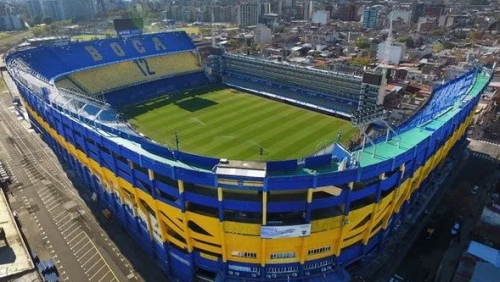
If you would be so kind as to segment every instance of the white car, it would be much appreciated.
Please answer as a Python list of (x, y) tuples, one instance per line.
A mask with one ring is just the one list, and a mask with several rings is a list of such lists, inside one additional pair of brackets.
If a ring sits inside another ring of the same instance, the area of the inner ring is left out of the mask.
[(461, 225), (459, 224), (461, 223), (456, 222), (453, 226), (451, 230), (451, 234), (454, 236), (455, 236), (459, 233)]
[(479, 190), (479, 188), (476, 184), (471, 190), (471, 194), (473, 195), (477, 195)]

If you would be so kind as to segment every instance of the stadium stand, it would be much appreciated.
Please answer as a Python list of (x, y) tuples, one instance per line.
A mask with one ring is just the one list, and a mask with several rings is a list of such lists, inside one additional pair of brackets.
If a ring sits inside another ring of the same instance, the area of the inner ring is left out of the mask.
[(268, 85), (273, 84), (279, 88), (301, 89), (312, 94), (312, 96), (319, 96), (335, 100), (339, 104), (343, 103), (349, 105), (357, 104), (359, 100), (361, 81), (362, 77), (338, 73), (292, 65), (285, 63), (276, 62), (231, 54), (224, 54), (223, 58), (225, 62), (223, 67), (226, 75), (232, 75), (247, 77), (256, 80), (265, 81)]
[(87, 90), (86, 90), (81, 86), (78, 85), (67, 76), (64, 77), (56, 82), (56, 87), (60, 88), (67, 89), (74, 91), (83, 93), (87, 93)]
[(142, 35), (142, 36), (129, 39), (113, 38), (93, 41), (77, 42), (69, 42), (53, 45), (42, 46), (16, 52), (15, 56), (22, 60), (25, 65), (30, 69), (37, 72), (40, 79), (47, 81), (72, 72), (79, 71), (89, 68), (107, 64), (114, 63), (124, 60), (131, 60), (166, 54), (172, 54), (196, 49), (188, 35), (183, 31), (177, 31), (173, 32)]
[(130, 85), (142, 83), (159, 79), (175, 75), (179, 75), (191, 72), (199, 72), (201, 69), (194, 54), (190, 52), (186, 52), (169, 55), (165, 55), (123, 62), (92, 69), (86, 70), (69, 75), (70, 80), (81, 86), (88, 94), (97, 94), (120, 88), (126, 87)]
[(326, 111), (336, 113), (349, 113), (357, 110), (357, 104), (350, 105), (339, 102), (329, 95), (328, 95), (291, 87), (285, 88), (275, 85), (268, 81), (262, 81), (256, 78), (252, 78), (241, 75), (227, 75), (224, 79), (224, 83), (233, 87), (244, 89), (255, 93), (273, 97), (282, 100), (312, 108), (320, 108)]
[[(159, 55), (184, 53), (195, 47), (184, 33), (166, 33), (126, 39), (109, 39), (85, 43), (46, 46), (9, 54), (6, 59), (8, 70), (15, 82), (34, 128), (60, 158), (82, 181), (90, 193), (95, 193), (102, 207), (108, 209), (116, 220), (168, 276), (167, 280), (190, 281), (333, 281), (346, 282), (352, 280), (344, 268), (358, 261), (375, 257), (408, 216), (418, 194), (433, 189), (432, 181), (447, 158), (466, 143), (465, 131), (473, 120), (474, 110), (492, 77), (493, 71), (479, 67), (435, 89), (426, 106), (406, 123), (396, 128), (401, 132), (399, 141), (394, 139), (367, 146), (364, 150), (351, 152), (359, 157), (341, 170), (332, 155), (312, 156), (302, 161), (290, 160), (256, 163), (222, 160), (192, 154), (163, 146), (139, 135), (122, 122), (112, 107), (119, 108), (205, 84), (208, 80), (201, 70), (184, 74), (180, 72), (140, 84), (132, 83), (138, 79), (121, 78), (131, 86), (121, 89), (111, 89), (102, 97), (111, 107), (95, 97), (55, 89), (46, 81), (60, 81), (61, 85), (72, 87), (69, 74), (81, 72), (89, 68), (113, 64), (116, 70), (121, 63), (134, 60), (148, 60)], [(331, 102), (309, 87), (301, 88), (259, 79), (255, 76), (235, 76), (236, 72), (232, 72), (222, 81), (259, 92), (276, 91), (280, 97), (336, 109), (342, 101)], [(351, 93), (354, 98), (363, 94), (365, 83), (359, 76), (356, 82), (360, 91)], [(259, 67), (253, 67), (247, 73), (258, 72)], [(343, 76), (335, 80), (349, 80)], [(318, 72), (299, 69), (307, 73)], [(290, 71), (284, 67), (279, 71)]]

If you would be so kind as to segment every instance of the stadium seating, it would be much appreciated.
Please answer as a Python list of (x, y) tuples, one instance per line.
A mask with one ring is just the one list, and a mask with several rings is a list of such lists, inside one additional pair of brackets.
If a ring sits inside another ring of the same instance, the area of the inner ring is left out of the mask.
[(190, 89), (202, 86), (208, 84), (208, 80), (203, 72), (194, 72), (192, 73), (184, 74), (153, 81), (143, 84), (131, 86), (124, 89), (115, 90), (105, 94), (104, 100), (109, 104), (118, 109), (126, 106), (144, 102), (166, 94), (181, 91), (185, 89)]
[(69, 73), (74, 71), (125, 60), (131, 60), (148, 56), (154, 56), (174, 53), (196, 49), (188, 35), (183, 31), (170, 32), (144, 35), (137, 37), (128, 39), (112, 38), (94, 41), (78, 42), (70, 42), (62, 44), (42, 46), (35, 48), (19, 51), (14, 55), (24, 61), (28, 67), (37, 71), (42, 78), (47, 81), (60, 75)]
[(472, 71), (465, 75), (450, 81), (437, 87), (434, 91), (424, 107), (404, 123), (398, 127), (398, 133), (402, 133), (408, 130), (426, 122), (432, 119), (450, 107), (459, 99), (463, 97), (467, 93), (467, 89), (473, 84), (474, 72)]
[(71, 81), (69, 77), (64, 77), (56, 82), (57, 89), (58, 88), (62, 88), (71, 90), (77, 92), (85, 93), (87, 92), (83, 87), (78, 85), (73, 82), (75, 81)]
[(90, 94), (97, 94), (111, 90), (121, 88), (129, 85), (156, 80), (169, 76), (197, 71), (202, 71), (194, 54), (190, 52), (185, 52), (169, 55), (164, 55), (150, 58), (124, 62), (86, 70), (69, 75), (70, 79), (83, 88)]
[(257, 80), (254, 81), (250, 78), (246, 79), (242, 79), (242, 77), (228, 76), (224, 78), (224, 82), (227, 84), (246, 89), (256, 89), (254, 90), (270, 93), (279, 96), (287, 100), (296, 100), (296, 101), (310, 104), (325, 108), (327, 109), (344, 113), (351, 113), (357, 109), (357, 105), (352, 106), (334, 101), (329, 99), (328, 95), (320, 95), (322, 94), (313, 95), (297, 91), (293, 91), (285, 87), (281, 88), (271, 85), (263, 83)]

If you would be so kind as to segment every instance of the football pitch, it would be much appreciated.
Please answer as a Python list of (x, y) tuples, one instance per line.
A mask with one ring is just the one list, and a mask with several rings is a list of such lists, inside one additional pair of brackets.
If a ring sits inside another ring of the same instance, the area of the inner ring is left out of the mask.
[(219, 158), (260, 161), (298, 159), (312, 155), (321, 150), (336, 140), (338, 132), (342, 133), (341, 141), (345, 143), (350, 139), (355, 130), (348, 121), (268, 99), (234, 89), (217, 86), (211, 86), (182, 92), (171, 97), (165, 96), (152, 100), (140, 105), (134, 105), (123, 110), (123, 116), (140, 132), (159, 143), (175, 148), (175, 133), (178, 132), (179, 150), (195, 154)]

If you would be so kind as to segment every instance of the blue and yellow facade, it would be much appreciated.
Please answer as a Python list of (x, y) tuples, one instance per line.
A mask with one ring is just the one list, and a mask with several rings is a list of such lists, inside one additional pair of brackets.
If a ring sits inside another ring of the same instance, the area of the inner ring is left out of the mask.
[[(339, 171), (312, 166), (305, 169), (297, 162), (276, 162), (267, 164), (269, 172), (266, 177), (222, 177), (212, 171), (218, 160), (170, 150), (150, 141), (86, 119), (66, 110), (15, 79), (31, 121), (53, 151), (79, 175), (92, 193), (96, 193), (103, 207), (108, 209), (138, 243), (158, 264), (167, 276), (184, 281), (193, 281), (198, 277), (211, 277), (219, 281), (349, 281), (346, 266), (384, 247), (385, 240), (398, 229), (400, 220), (405, 217), (414, 197), (425, 189), (436, 170), (463, 137), (471, 121), (482, 92), (489, 82), (489, 76), (479, 71), (474, 73), (475, 83), (467, 92), (468, 99), (454, 105), (448, 111), (417, 130), (422, 137), (414, 143), (408, 142), (401, 145), (387, 156), (370, 157), (370, 146), (362, 154), (358, 168)], [(277, 223), (297, 224), (311, 224), (310, 236), (269, 239), (261, 238), (261, 226)]]

